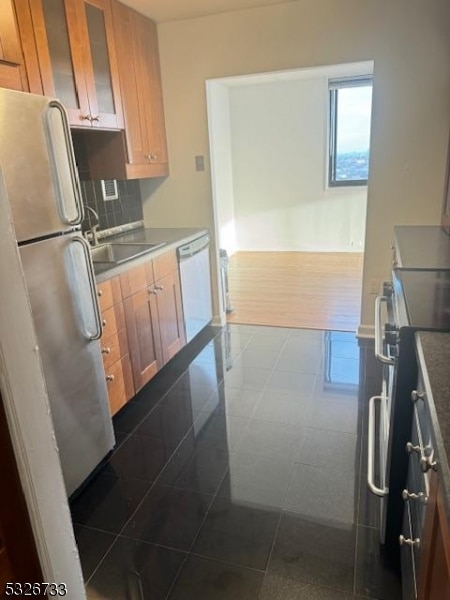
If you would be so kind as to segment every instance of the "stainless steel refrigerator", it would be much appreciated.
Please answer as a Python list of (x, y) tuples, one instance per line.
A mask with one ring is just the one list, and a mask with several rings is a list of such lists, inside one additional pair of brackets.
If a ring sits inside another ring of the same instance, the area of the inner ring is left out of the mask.
[(0, 89), (0, 187), (1, 201), (9, 202), (35, 326), (62, 468), (68, 496), (75, 491), (114, 446), (115, 441), (108, 405), (107, 392), (100, 347), (101, 323), (89, 246), (81, 235), (80, 226), (83, 216), (83, 208), (68, 122), (63, 107), (56, 101), (41, 96)]

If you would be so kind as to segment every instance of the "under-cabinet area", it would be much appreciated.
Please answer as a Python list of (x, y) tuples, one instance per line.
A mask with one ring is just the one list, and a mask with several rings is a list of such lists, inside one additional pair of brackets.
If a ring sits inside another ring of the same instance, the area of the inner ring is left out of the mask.
[(86, 149), (90, 174), (89, 179), (115, 179), (122, 180), (167, 176), (168, 162), (157, 32), (155, 23), (127, 6), (114, 0), (5, 0), (0, 27), (0, 87), (45, 95), (60, 100), (67, 112), (72, 133), (82, 139)]

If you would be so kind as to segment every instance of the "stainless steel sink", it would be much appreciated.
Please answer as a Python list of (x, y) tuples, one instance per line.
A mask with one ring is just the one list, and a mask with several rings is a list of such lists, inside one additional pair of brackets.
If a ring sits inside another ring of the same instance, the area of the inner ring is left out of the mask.
[(95, 263), (120, 264), (149, 252), (165, 245), (165, 243), (153, 244), (138, 244), (116, 243), (109, 243), (91, 247), (91, 253), (92, 261)]

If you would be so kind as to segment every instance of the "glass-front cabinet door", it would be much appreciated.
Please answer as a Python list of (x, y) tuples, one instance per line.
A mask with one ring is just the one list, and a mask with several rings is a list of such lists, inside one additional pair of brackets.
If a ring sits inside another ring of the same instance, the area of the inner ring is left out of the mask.
[(85, 60), (85, 68), (89, 75), (87, 82), (88, 93), (91, 109), (92, 125), (107, 128), (123, 128), (123, 122), (118, 71), (113, 27), (112, 12), (110, 0), (83, 0), (83, 16), (82, 20), (86, 27), (85, 31), (87, 38)]
[(112, 36), (112, 22), (110, 0), (37, 0), (31, 3), (44, 94), (60, 99), (68, 112), (71, 127), (99, 127), (117, 129), (123, 128), (120, 98), (120, 91), (118, 85), (115, 49)]

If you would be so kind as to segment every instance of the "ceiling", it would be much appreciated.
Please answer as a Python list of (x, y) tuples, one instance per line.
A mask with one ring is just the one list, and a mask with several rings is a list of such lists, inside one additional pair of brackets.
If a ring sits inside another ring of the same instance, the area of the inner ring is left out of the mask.
[(133, 8), (151, 18), (158, 23), (176, 20), (181, 20), (240, 10), (285, 3), (291, 0), (120, 0), (125, 4)]

